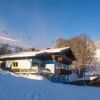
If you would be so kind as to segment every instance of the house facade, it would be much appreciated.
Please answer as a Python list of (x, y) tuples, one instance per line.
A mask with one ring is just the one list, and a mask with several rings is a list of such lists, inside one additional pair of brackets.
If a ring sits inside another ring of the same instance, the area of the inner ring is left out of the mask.
[(70, 66), (75, 59), (74, 55), (70, 48), (68, 47), (63, 47), (65, 48), (60, 48), (48, 49), (37, 51), (31, 52), (33, 51), (29, 52), (22, 52), (13, 54), (5, 55), (4, 55), (0, 57), (0, 61), (1, 61), (0, 65), (3, 69), (3, 67), (9, 69), (15, 73), (18, 74), (22, 74), (26, 75), (31, 74), (40, 74), (45, 76), (49, 79), (54, 82), (65, 83), (69, 82), (71, 78), (72, 74), (72, 72), (70, 68)]

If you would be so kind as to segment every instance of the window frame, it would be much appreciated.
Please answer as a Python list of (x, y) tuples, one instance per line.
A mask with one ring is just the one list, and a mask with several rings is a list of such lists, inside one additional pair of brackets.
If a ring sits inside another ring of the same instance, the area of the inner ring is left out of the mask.
[(18, 62), (14, 62), (12, 63), (13, 67), (18, 67)]

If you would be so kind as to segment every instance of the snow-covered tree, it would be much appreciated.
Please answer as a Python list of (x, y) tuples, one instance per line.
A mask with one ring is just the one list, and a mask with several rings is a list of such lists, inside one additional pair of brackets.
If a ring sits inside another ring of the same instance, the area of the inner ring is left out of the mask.
[(66, 39), (61, 38), (57, 39), (54, 43), (54, 47), (71, 47), (72, 50), (76, 58), (76, 61), (72, 64), (75, 66), (76, 70), (79, 70), (76, 72), (80, 72), (80, 74), (78, 75), (83, 76), (83, 74), (85, 70), (90, 68), (90, 70), (93, 66), (92, 65), (94, 64), (95, 60), (94, 56), (95, 52), (95, 47), (93, 42), (88, 35), (84, 34), (80, 34), (82, 35), (76, 36), (68, 40)]

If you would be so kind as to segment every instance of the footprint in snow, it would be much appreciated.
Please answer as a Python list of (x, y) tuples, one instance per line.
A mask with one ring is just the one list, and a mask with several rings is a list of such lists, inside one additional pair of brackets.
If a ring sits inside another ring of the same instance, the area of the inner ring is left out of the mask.
[(41, 96), (40, 92), (36, 91), (33, 93), (32, 92), (31, 99), (32, 100), (40, 100)]

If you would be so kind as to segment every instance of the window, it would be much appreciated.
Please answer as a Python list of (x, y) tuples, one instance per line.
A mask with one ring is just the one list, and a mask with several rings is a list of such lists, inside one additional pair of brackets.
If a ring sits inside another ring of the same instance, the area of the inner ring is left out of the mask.
[(18, 62), (13, 62), (13, 67), (18, 67)]
[(18, 67), (18, 62), (16, 62), (16, 67)]

